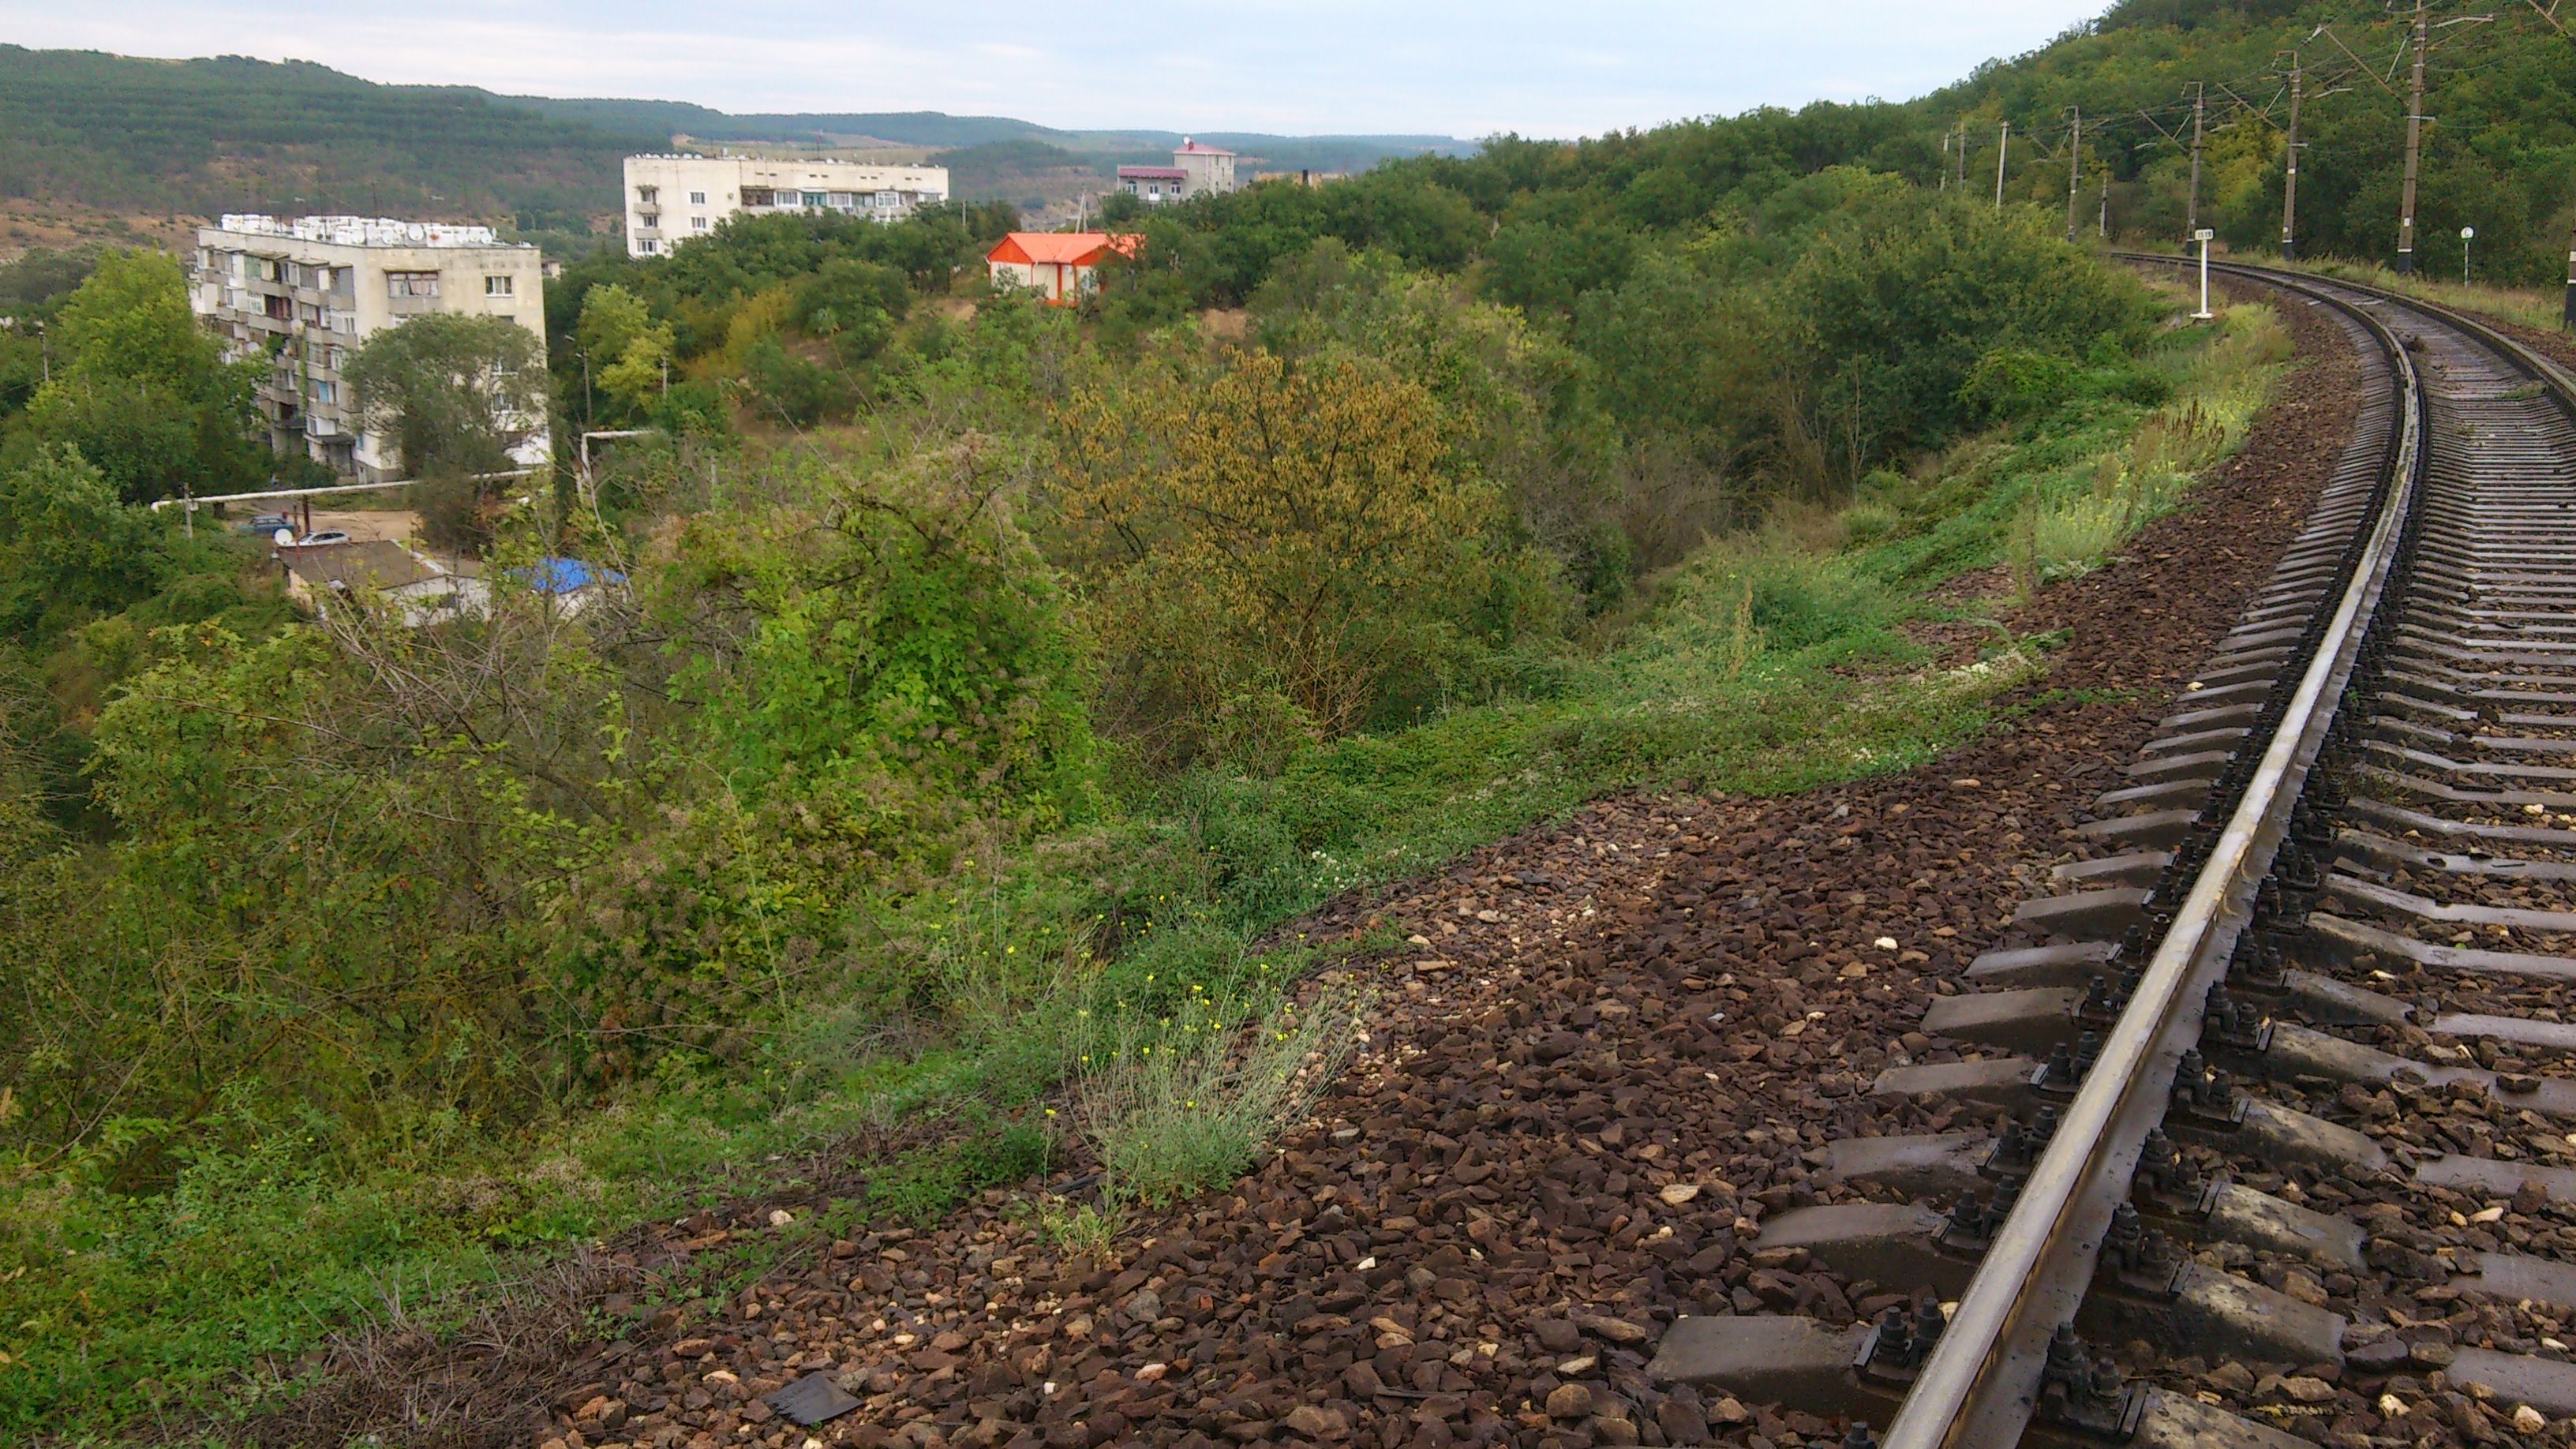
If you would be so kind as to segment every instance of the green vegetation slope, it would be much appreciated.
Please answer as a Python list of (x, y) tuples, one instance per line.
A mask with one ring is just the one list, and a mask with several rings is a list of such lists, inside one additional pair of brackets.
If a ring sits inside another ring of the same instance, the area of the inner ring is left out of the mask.
[(523, 226), (577, 225), (586, 214), (615, 208), (619, 158), (649, 142), (583, 122), (540, 115), (471, 87), (384, 86), (305, 62), (272, 63), (239, 57), (165, 61), (10, 46), (0, 55), (0, 196), (60, 199), (112, 210), (209, 214), (233, 210), (519, 216)]

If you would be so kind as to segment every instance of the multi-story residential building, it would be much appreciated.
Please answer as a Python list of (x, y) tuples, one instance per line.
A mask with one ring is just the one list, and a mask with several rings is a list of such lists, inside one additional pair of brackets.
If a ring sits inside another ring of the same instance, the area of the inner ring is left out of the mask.
[[(198, 232), (191, 298), (194, 313), (234, 357), (265, 357), (271, 366), (258, 391), (258, 404), (278, 452), (302, 451), (340, 473), (374, 479), (401, 475), (389, 440), (366, 432), (341, 371), (347, 359), (367, 338), (412, 316), (434, 311), (503, 316), (531, 331), (544, 351), (543, 260), (534, 245), (500, 243), (488, 227), (337, 216), (286, 219), (254, 214), (228, 214)], [(544, 457), (549, 443), (542, 431), (520, 451), (524, 463)]]
[(777, 159), (748, 156), (642, 155), (625, 159), (625, 220), (629, 254), (637, 257), (664, 254), (737, 214), (831, 211), (889, 222), (911, 214), (916, 208), (949, 199), (949, 173), (943, 166), (885, 165), (814, 159)]
[(1122, 165), (1116, 169), (1119, 189), (1155, 205), (1212, 192), (1223, 193), (1237, 190), (1236, 153), (1223, 148), (1204, 145), (1186, 136), (1182, 145), (1174, 150), (1172, 166)]

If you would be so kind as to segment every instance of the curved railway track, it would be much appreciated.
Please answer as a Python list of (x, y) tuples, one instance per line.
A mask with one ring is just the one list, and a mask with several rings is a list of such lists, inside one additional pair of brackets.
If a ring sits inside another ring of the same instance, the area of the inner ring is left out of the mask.
[(1848, 1330), (1793, 1317), (1683, 1317), (1663, 1336), (1651, 1374), (1842, 1420), (1852, 1449), (1979, 1449), (2022, 1442), (2199, 1445), (2576, 1443), (2576, 894), (2576, 378), (2469, 317), (2357, 285), (2234, 265), (2215, 268), (2326, 312), (2372, 364), (2350, 440), (2307, 528), (2115, 789), (2100, 796), (2057, 894), (2021, 905), (2015, 938), (1969, 968), (1969, 992), (1935, 1001), (1921, 1029), (1965, 1048), (1959, 1061), (1889, 1070), (1876, 1092), (1967, 1105), (1977, 1129), (1832, 1143), (1821, 1175), (1860, 1196), (1776, 1213), (1762, 1222), (1754, 1259), (1918, 1296)]

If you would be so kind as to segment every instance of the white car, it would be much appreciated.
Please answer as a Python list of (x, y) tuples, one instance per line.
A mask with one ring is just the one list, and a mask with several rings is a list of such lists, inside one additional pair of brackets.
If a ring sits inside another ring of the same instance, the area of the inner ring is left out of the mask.
[(350, 535), (340, 530), (326, 530), (309, 534), (296, 541), (296, 547), (344, 543), (352, 541)]

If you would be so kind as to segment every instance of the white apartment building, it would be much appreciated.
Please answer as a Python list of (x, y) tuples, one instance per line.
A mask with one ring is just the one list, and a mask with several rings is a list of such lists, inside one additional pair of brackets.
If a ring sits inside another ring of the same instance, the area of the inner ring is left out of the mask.
[[(374, 479), (400, 475), (388, 440), (364, 432), (341, 371), (349, 355), (369, 337), (414, 315), (442, 312), (503, 316), (531, 331), (544, 350), (543, 261), (533, 245), (500, 243), (488, 227), (340, 216), (286, 219), (254, 214), (228, 214), (198, 232), (190, 301), (199, 320), (222, 341), (229, 357), (266, 357), (271, 365), (257, 396), (277, 451), (300, 450), (342, 474)], [(521, 452), (521, 463), (545, 457), (549, 442), (541, 431)]]
[(639, 155), (624, 160), (626, 227), (629, 256), (663, 255), (733, 215), (831, 211), (890, 222), (910, 214), (918, 207), (948, 200), (950, 175), (945, 167), (871, 164), (817, 159), (776, 159), (747, 156)]
[(1121, 165), (1116, 169), (1118, 188), (1151, 204), (1161, 204), (1207, 193), (1228, 193), (1238, 189), (1236, 170), (1237, 154), (1224, 148), (1205, 145), (1187, 137), (1173, 153), (1172, 166)]

